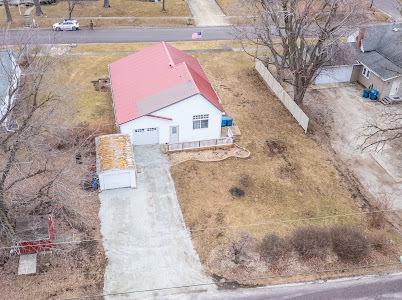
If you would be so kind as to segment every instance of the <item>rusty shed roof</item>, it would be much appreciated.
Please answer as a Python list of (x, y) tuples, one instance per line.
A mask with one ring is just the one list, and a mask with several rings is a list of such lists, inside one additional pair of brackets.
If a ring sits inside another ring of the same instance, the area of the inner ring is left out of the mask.
[(129, 135), (125, 134), (111, 134), (97, 137), (96, 140), (97, 170), (98, 173), (111, 170), (116, 170), (135, 169), (134, 157), (131, 142)]

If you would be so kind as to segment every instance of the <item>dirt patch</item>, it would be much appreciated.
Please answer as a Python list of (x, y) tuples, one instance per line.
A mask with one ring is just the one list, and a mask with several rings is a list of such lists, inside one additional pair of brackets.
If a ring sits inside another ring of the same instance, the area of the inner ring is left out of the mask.
[(282, 142), (278, 141), (266, 141), (266, 143), (268, 155), (273, 156), (285, 153), (287, 151), (287, 147)]
[(242, 159), (248, 158), (251, 154), (247, 149), (239, 147), (235, 145), (232, 147), (221, 149), (214, 149), (195, 151), (184, 151), (172, 153), (169, 154), (169, 158), (173, 166), (174, 165), (187, 161), (191, 161), (191, 160), (195, 161), (206, 162), (215, 162), (222, 161), (229, 158), (244, 158)]
[(245, 195), (245, 194), (244, 190), (238, 187), (232, 187), (229, 191), (232, 196), (238, 198), (244, 197)]

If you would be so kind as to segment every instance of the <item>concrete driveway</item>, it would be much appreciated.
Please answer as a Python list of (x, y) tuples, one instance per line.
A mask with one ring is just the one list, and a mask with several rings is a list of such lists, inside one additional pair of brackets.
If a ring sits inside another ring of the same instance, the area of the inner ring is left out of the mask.
[[(332, 147), (337, 152), (339, 156), (355, 174), (364, 187), (377, 199), (384, 199), (390, 202), (391, 208), (402, 209), (402, 156), (401, 151), (402, 145), (402, 141), (397, 141), (387, 144), (383, 151), (379, 152), (369, 151), (361, 152), (359, 148), (362, 141), (360, 137), (364, 126), (364, 123), (374, 118), (384, 110), (385, 106), (378, 102), (364, 101), (361, 95), (363, 87), (353, 84), (343, 84), (336, 86), (318, 86), (309, 92), (306, 98), (305, 104), (316, 118), (326, 127), (329, 133)], [(402, 112), (402, 105), (388, 106), (392, 110)]]
[[(107, 261), (104, 280), (104, 294), (115, 294), (116, 299), (126, 297), (130, 299), (160, 296), (164, 293), (179, 293), (193, 291), (193, 289), (158, 291), (160, 289), (197, 284), (212, 283), (211, 279), (204, 274), (199, 258), (193, 247), (190, 235), (185, 226), (180, 208), (177, 199), (173, 181), (169, 169), (169, 163), (167, 159), (160, 151), (158, 146), (139, 146), (134, 148), (136, 164), (139, 169), (137, 183), (138, 189), (120, 189), (104, 191), (100, 195), (101, 204), (99, 216)], [(214, 289), (214, 285), (200, 288), (203, 290)]]
[(402, 19), (401, 11), (402, 9), (402, 4), (400, 0), (374, 0), (373, 3), (374, 6), (379, 9), (391, 16), (395, 21), (401, 21)]
[(192, 14), (195, 19), (196, 26), (223, 26), (230, 25), (226, 16), (218, 5), (215, 0), (187, 0), (190, 9)]

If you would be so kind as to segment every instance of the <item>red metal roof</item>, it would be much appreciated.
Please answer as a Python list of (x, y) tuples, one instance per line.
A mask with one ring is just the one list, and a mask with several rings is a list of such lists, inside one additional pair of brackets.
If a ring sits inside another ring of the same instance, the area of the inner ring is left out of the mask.
[(144, 116), (196, 94), (201, 94), (219, 110), (224, 111), (219, 98), (198, 61), (194, 57), (163, 42), (161, 42), (136, 53), (130, 55), (114, 62), (109, 65), (109, 69), (114, 105), (115, 116), (117, 124), (122, 124), (137, 118)]

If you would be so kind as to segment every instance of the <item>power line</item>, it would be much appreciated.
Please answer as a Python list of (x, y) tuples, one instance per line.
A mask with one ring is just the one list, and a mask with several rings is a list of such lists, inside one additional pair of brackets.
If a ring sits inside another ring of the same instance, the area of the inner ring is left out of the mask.
[[(228, 229), (250, 227), (263, 226), (278, 223), (288, 223), (315, 220), (330, 219), (335, 218), (352, 216), (359, 215), (364, 215), (377, 213), (384, 212), (397, 212), (402, 211), (402, 209), (390, 209), (388, 210), (378, 210), (367, 212), (360, 212), (344, 214), (330, 215), (325, 216), (304, 218), (292, 219), (278, 219), (261, 223), (251, 223), (238, 225), (228, 226), (209, 227), (198, 229), (188, 229), (189, 233), (193, 233), (202, 232), (213, 230)], [(54, 242), (53, 245), (57, 245), (76, 244), (92, 242), (105, 241), (114, 241), (111, 239), (86, 239), (84, 240), (79, 240), (59, 242)], [(156, 237), (163, 235), (164, 236), (170, 235), (177, 234), (177, 232), (159, 232), (149, 236), (147, 236), (151, 238)], [(10, 249), (14, 249), (19, 246), (9, 246), (5, 247), (0, 247), (0, 250)]]
[[(63, 298), (66, 300), (75, 300), (93, 298), (101, 298), (109, 296), (115, 296), (133, 294), (152, 292), (184, 288), (197, 287), (216, 285), (223, 284), (234, 284), (238, 285), (238, 282), (234, 281), (228, 281), (224, 280), (224, 281), (218, 283), (213, 281), (204, 283), (176, 286), (158, 288), (137, 290), (133, 290), (124, 292), (108, 293), (99, 294), (85, 295), (80, 297), (68, 298)], [(363, 266), (355, 268), (349, 267), (350, 268), (329, 269), (316, 272), (302, 272), (291, 274), (282, 275), (262, 276), (258, 277), (246, 278), (249, 280), (257, 280), (277, 278), (281, 278), (294, 276), (307, 275), (324, 274), (322, 273), (338, 272), (347, 270), (366, 269), (378, 267), (384, 267), (397, 265), (394, 263), (391, 264), (385, 264), (371, 265)]]

